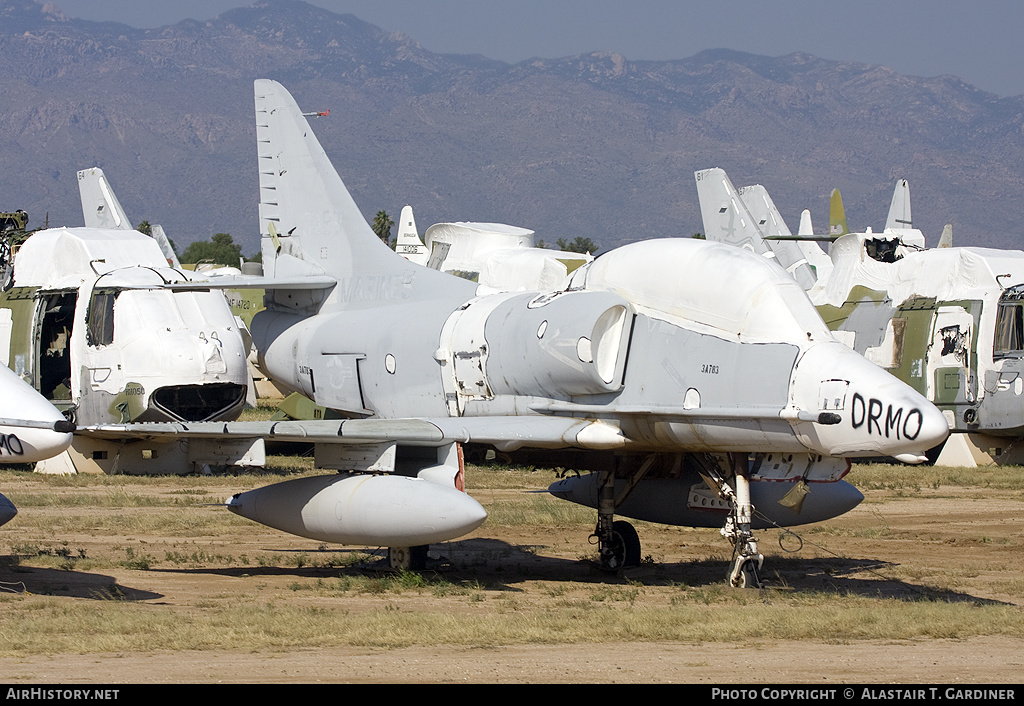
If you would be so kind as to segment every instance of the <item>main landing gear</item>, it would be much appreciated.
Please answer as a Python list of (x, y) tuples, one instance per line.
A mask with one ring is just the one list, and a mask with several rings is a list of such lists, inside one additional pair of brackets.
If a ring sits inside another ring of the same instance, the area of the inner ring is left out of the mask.
[[(760, 575), (764, 557), (758, 552), (757, 541), (751, 530), (753, 508), (750, 491), (750, 473), (746, 454), (728, 454), (728, 472), (712, 457), (695, 458), (705, 483), (731, 506), (721, 534), (733, 544), (733, 557), (728, 579), (730, 585), (740, 588), (762, 588), (763, 584)], [(598, 494), (598, 521), (593, 537), (598, 545), (598, 564), (602, 570), (612, 572), (638, 565), (641, 560), (641, 545), (636, 531), (630, 523), (614, 519), (615, 511), (655, 463), (656, 455), (651, 455), (645, 459), (634, 472), (617, 474), (620, 481), (624, 481), (616, 491), (616, 471), (604, 470), (599, 473)]]
[(626, 487), (617, 497), (615, 487), (616, 472), (609, 470), (601, 470), (599, 480), (598, 521), (593, 537), (597, 540), (599, 551), (598, 563), (601, 570), (612, 572), (639, 565), (641, 561), (641, 544), (636, 530), (628, 521), (614, 521), (615, 508), (623, 502), (637, 482), (641, 479), (653, 463), (653, 455), (641, 465), (640, 469), (628, 478)]

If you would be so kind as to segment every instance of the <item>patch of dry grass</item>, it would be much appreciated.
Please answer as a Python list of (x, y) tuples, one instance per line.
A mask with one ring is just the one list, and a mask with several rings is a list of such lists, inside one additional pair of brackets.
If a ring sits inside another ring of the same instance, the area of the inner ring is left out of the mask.
[[(219, 476), (141, 478), (126, 476), (43, 476), (0, 470), (0, 485), (22, 513), (0, 532), (0, 655), (223, 649), (268, 650), (277, 648), (352, 645), (387, 648), (439, 645), (483, 646), (542, 643), (679, 641), (690, 643), (787, 639), (824, 641), (954, 639), (980, 635), (1024, 636), (1024, 611), (1010, 602), (971, 599), (979, 585), (1019, 595), (1021, 582), (1012, 545), (938, 525), (926, 535), (877, 510), (877, 521), (825, 524), (800, 530), (816, 541), (865, 541), (877, 547), (910, 545), (903, 562), (886, 568), (887, 580), (922, 588), (913, 596), (892, 597), (867, 585), (873, 576), (829, 580), (835, 588), (792, 586), (800, 577), (834, 570), (806, 560), (769, 557), (768, 564), (798, 579), (776, 577), (774, 590), (744, 591), (725, 587), (720, 556), (692, 561), (715, 579), (689, 585), (667, 578), (655, 566), (639, 580), (575, 573), (528, 578), (534, 553), (549, 553), (553, 543), (591, 531), (594, 512), (543, 494), (517, 491), (546, 488), (554, 474), (530, 469), (469, 467), (466, 482), (488, 508), (489, 518), (480, 536), (492, 543), (474, 553), (449, 559), (450, 570), (421, 574), (380, 572), (372, 548), (353, 551), (324, 547), (294, 550), (278, 536), (217, 506), (229, 493), (312, 472), (308, 458), (283, 459), (272, 472)], [(859, 466), (849, 475), (875, 499), (940, 491), (959, 492), (951, 483), (967, 480), (947, 469)], [(954, 568), (917, 559), (913, 543), (969, 542), (1007, 556), (998, 576), (985, 578), (986, 563), (979, 559)], [(217, 587), (192, 600), (165, 598), (159, 590), (126, 589), (183, 578), (197, 583), (218, 578)], [(994, 487), (1012, 499), (1019, 487), (1008, 473), (992, 470), (966, 491), (989, 495)], [(19, 575), (43, 571), (50, 596), (18, 589)], [(678, 543), (699, 545), (711, 531), (672, 530)], [(92, 579), (87, 593), (63, 585)], [(579, 565), (580, 555), (561, 559), (565, 568)], [(728, 552), (719, 536), (715, 551)]]

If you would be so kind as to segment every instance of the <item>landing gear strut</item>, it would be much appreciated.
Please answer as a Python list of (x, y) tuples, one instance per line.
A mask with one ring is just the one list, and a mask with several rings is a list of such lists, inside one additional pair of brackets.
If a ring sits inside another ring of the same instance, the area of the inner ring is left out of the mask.
[(733, 481), (732, 485), (718, 472), (717, 468), (709, 464), (700, 471), (708, 486), (717, 491), (721, 498), (729, 500), (731, 509), (724, 526), (719, 532), (733, 544), (733, 561), (728, 579), (731, 586), (742, 588), (762, 588), (763, 584), (760, 577), (760, 572), (763, 562), (763, 555), (758, 553), (757, 542), (751, 530), (751, 523), (753, 508), (751, 501), (749, 472), (746, 454), (729, 454)]
[(753, 509), (750, 496), (749, 473), (746, 455), (736, 454), (732, 457), (735, 485), (735, 493), (732, 504), (732, 510), (721, 533), (733, 542), (733, 567), (730, 573), (729, 580), (732, 586), (742, 588), (762, 588), (762, 583), (759, 575), (763, 560), (763, 556), (757, 552), (757, 543), (750, 528)]
[(423, 571), (426, 567), (426, 563), (429, 545), (419, 545), (410, 547), (388, 547), (388, 554), (389, 564), (392, 569), (412, 571)]
[[(602, 571), (616, 572), (620, 569), (639, 565), (641, 561), (641, 544), (635, 528), (627, 521), (614, 521), (614, 511), (624, 498), (615, 496), (615, 472), (607, 470), (600, 472), (597, 527), (593, 536), (597, 539), (599, 550), (599, 565)], [(630, 478), (625, 495), (631, 490), (650, 466), (650, 463), (644, 463), (639, 471)]]

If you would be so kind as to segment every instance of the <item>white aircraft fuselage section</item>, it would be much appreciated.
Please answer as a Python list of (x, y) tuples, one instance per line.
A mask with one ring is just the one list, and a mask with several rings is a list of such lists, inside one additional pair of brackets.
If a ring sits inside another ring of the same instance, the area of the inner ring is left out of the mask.
[[(0, 366), (0, 464), (19, 464), (32, 463), (53, 457), (63, 452), (71, 445), (73, 425), (51, 404), (7, 367)], [(0, 494), (0, 525), (7, 523), (17, 515), (17, 509), (9, 499)]]
[[(543, 293), (502, 293), (468, 298), (466, 288), (418, 298), (411, 280), (408, 297), (370, 309), (334, 296), (318, 315), (306, 318), (269, 310), (255, 316), (252, 333), (269, 376), (325, 406), (366, 417), (422, 417), (581, 416), (605, 421), (619, 431), (621, 448), (651, 451), (787, 451), (840, 456), (888, 455), (918, 458), (947, 434), (946, 421), (923, 397), (836, 341), (797, 284), (776, 264), (729, 246), (684, 239), (639, 242), (606, 254), (578, 270), (565, 290)], [(714, 296), (715, 273), (728, 272), (734, 285), (731, 296)], [(536, 438), (538, 446), (557, 440)]]
[(235, 419), (242, 408), (246, 388), (245, 353), (238, 327), (222, 294), (200, 289), (170, 290), (164, 285), (189, 281), (182, 272), (168, 267), (156, 242), (135, 231), (86, 228), (63, 228), (33, 233), (16, 253), (12, 286), (0, 296), (0, 309), (9, 307), (11, 326), (5, 330), (7, 341), (0, 341), (11, 368), (34, 384), (46, 398), (72, 409), (79, 425), (134, 421)]

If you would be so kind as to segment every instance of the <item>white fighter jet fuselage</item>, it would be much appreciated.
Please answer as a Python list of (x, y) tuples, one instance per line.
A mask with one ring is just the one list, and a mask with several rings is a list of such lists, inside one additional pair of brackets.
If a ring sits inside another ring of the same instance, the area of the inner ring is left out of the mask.
[[(642, 452), (784, 452), (846, 457), (887, 455), (915, 462), (944, 437), (948, 428), (940, 413), (917, 393), (835, 340), (800, 288), (776, 265), (729, 246), (690, 240), (643, 241), (614, 251), (579, 269), (566, 290), (546, 293), (507, 293), (474, 297), (472, 287), (449, 287), (442, 298), (419, 294), (417, 282), (427, 271), (408, 268), (390, 275), (365, 273), (359, 282), (343, 280), (315, 317), (268, 309), (255, 316), (252, 329), (263, 367), (273, 379), (327, 407), (367, 417), (533, 417), (540, 429), (545, 419), (589, 419), (592, 425), (568, 445)], [(714, 296), (722, 272), (729, 273), (731, 296)], [(521, 443), (554, 446), (565, 439), (539, 436)], [(365, 308), (359, 302), (370, 294), (383, 297), (379, 305)]]

